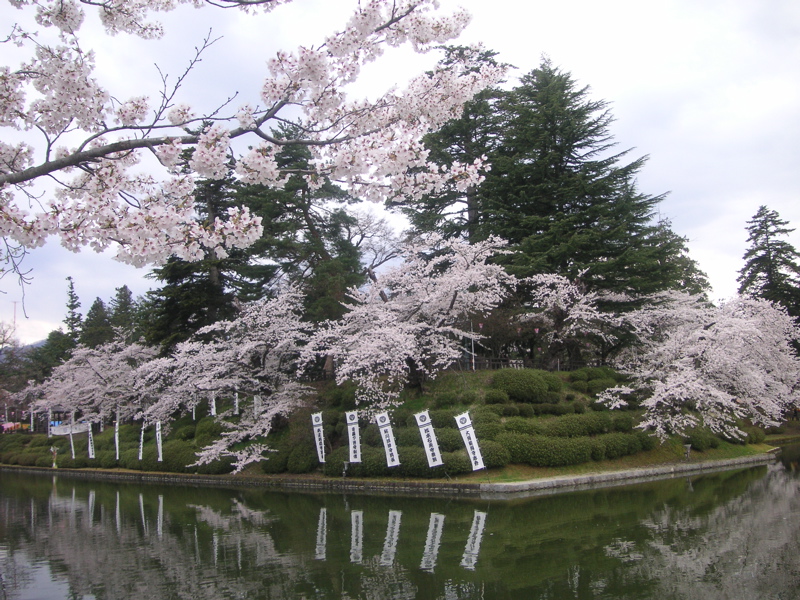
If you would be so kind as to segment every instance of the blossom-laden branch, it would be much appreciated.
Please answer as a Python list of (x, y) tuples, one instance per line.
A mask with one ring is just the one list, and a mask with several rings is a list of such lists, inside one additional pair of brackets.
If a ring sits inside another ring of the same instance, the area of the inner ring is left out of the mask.
[(232, 398), (234, 394), (240, 394), (240, 415), (233, 415), (231, 410), (218, 415), (218, 420), (227, 429), (219, 440), (199, 452), (197, 464), (205, 464), (226, 456), (234, 456), (237, 472), (253, 461), (263, 460), (266, 447), (263, 443), (249, 444), (242, 450), (242, 443), (264, 438), (271, 429), (275, 416), (288, 414), (301, 405), (310, 390), (296, 380), (298, 355), (308, 336), (307, 327), (301, 320), (301, 295), (291, 287), (274, 299), (262, 300), (244, 306), (236, 319), (217, 323), (199, 330), (192, 339), (178, 345), (171, 357), (159, 359), (142, 366), (137, 373), (140, 388), (157, 391), (159, 399), (141, 415), (147, 422), (168, 421), (181, 411), (190, 409), (209, 396)]
[(445, 241), (435, 235), (407, 245), (403, 253), (404, 263), (375, 277), (366, 289), (351, 289), (349, 310), (339, 321), (324, 323), (304, 351), (304, 361), (310, 363), (322, 356), (331, 356), (334, 362), (337, 382), (352, 381), (358, 385), (357, 400), (371, 409), (385, 408), (395, 401), (402, 387), (413, 373), (426, 378), (433, 378), (463, 353), (462, 343), (465, 338), (479, 338), (466, 327), (468, 314), (485, 313), (494, 309), (515, 285), (516, 280), (497, 265), (488, 261), (493, 255), (504, 251), (505, 243), (497, 238), (474, 244), (455, 240)]
[[(58, 30), (59, 42), (49, 44), (15, 26), (10, 40), (32, 51), (29, 60), (16, 67), (0, 65), (0, 126), (11, 133), (0, 144), (0, 230), (4, 237), (31, 249), (58, 235), (63, 245), (74, 250), (89, 245), (98, 252), (114, 245), (119, 260), (138, 265), (163, 261), (171, 255), (190, 260), (201, 258), (205, 252), (249, 245), (262, 233), (260, 220), (245, 209), (231, 209), (226, 219), (202, 226), (196, 222), (192, 196), (195, 177), (221, 178), (232, 153), (232, 140), (249, 137), (251, 149), (236, 160), (236, 172), (244, 182), (281, 187), (289, 173), (279, 167), (275, 154), (284, 144), (308, 146), (313, 158), (305, 175), (312, 186), (326, 178), (347, 185), (352, 194), (379, 202), (398, 195), (416, 197), (439, 189), (449, 180), (465, 189), (480, 180), (481, 162), (455, 165), (444, 171), (428, 164), (421, 136), (459, 114), (465, 101), (503, 75), (499, 67), (471, 64), (467, 58), (413, 78), (404, 91), (390, 90), (374, 100), (350, 100), (347, 87), (359, 78), (363, 66), (379, 58), (387, 47), (407, 45), (423, 53), (459, 35), (469, 19), (462, 10), (447, 18), (435, 15), (436, 0), (372, 0), (360, 3), (345, 27), (315, 46), (279, 53), (269, 61), (259, 98), (232, 108), (236, 90), (227, 93), (228, 103), (205, 113), (179, 97), (186, 71), (170, 89), (164, 76), (156, 99), (143, 95), (121, 102), (96, 79), (94, 53), (81, 47), (80, 29), (84, 18), (83, 5), (95, 6), (108, 33), (128, 32), (150, 39), (162, 35), (160, 25), (146, 21), (150, 14), (197, 1), (125, 0), (31, 0), (12, 0), (15, 7), (35, 11), (39, 26)], [(271, 9), (283, 0), (221, 0), (210, 5)], [(193, 149), (190, 174), (176, 171), (177, 160), (185, 149)], [(299, 135), (291, 139), (278, 139), (271, 130), (290, 122)], [(43, 203), (33, 185), (44, 179), (56, 188)], [(191, 65), (213, 42), (208, 36)]]
[(737, 297), (715, 308), (698, 298), (673, 292), (659, 296), (653, 304), (626, 317), (642, 334), (640, 346), (623, 357), (620, 365), (632, 378), (631, 386), (611, 389), (601, 394), (601, 400), (613, 407), (626, 404), (625, 396), (635, 391), (643, 396), (644, 418), (640, 426), (663, 438), (701, 424), (730, 438), (741, 439), (744, 435), (739, 424), (742, 418), (762, 426), (778, 425), (792, 407), (800, 405), (800, 361), (791, 343), (800, 338), (800, 329), (782, 308), (760, 299)]

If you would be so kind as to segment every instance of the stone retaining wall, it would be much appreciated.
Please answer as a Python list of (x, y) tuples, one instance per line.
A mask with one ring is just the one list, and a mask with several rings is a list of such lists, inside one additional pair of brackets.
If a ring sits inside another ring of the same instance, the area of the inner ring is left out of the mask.
[(699, 462), (678, 463), (655, 467), (585, 475), (552, 477), (512, 483), (496, 483), (436, 482), (421, 480), (371, 480), (339, 478), (280, 476), (249, 477), (238, 475), (206, 475), (79, 469), (59, 469), (0, 465), (0, 470), (81, 479), (206, 487), (259, 487), (270, 489), (323, 492), (332, 491), (382, 495), (441, 496), (471, 497), (485, 499), (507, 499), (549, 494), (584, 489), (591, 489), (685, 476), (706, 472), (728, 470), (772, 463), (777, 460), (776, 452), (734, 459)]

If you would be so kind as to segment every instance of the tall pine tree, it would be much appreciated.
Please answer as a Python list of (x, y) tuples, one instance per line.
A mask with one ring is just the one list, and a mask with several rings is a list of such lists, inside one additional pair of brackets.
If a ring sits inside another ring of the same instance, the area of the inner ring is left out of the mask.
[(748, 241), (750, 245), (743, 257), (745, 263), (737, 280), (740, 284), (739, 293), (762, 298), (782, 305), (794, 317), (800, 316), (800, 256), (792, 244), (784, 239), (795, 230), (788, 227), (788, 221), (781, 219), (778, 213), (762, 205), (752, 219), (748, 223)]

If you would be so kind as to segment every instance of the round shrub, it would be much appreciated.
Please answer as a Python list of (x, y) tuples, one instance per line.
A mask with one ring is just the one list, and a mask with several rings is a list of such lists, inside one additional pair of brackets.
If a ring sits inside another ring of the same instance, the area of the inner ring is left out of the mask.
[(423, 446), (422, 439), (418, 427), (403, 427), (394, 430), (395, 438), (397, 446), (417, 447), (422, 448)]
[(163, 444), (163, 460), (161, 470), (172, 472), (181, 473), (194, 471), (194, 468), (187, 468), (187, 466), (195, 462), (197, 459), (193, 446), (188, 442), (180, 440), (170, 440)]
[(584, 394), (588, 392), (588, 381), (579, 380), (571, 382), (570, 386), (576, 391)]
[(131, 448), (121, 452), (120, 459), (120, 466), (126, 469), (133, 470), (142, 470), (142, 463), (138, 459), (138, 448)]
[(171, 437), (175, 439), (185, 441), (193, 439), (195, 436), (196, 430), (196, 426), (192, 425), (183, 425), (178, 428), (173, 432)]
[[(498, 406), (482, 406), (484, 407), (479, 407), (470, 412), (471, 421), (474, 426), (487, 423), (500, 423), (501, 421), (500, 415), (492, 409), (501, 408)], [(453, 420), (453, 426), (456, 426), (455, 420)]]
[(702, 452), (712, 448), (718, 447), (719, 443), (719, 439), (709, 430), (705, 428), (695, 428), (687, 432), (687, 434), (684, 438), (684, 443), (691, 444), (692, 449), (697, 451)]
[[(461, 433), (456, 429), (442, 429), (435, 431), (436, 438), (441, 452), (454, 452), (464, 447)], [(476, 431), (479, 441), (483, 437)]]
[[(766, 435), (765, 431), (758, 427), (752, 426), (754, 427), (746, 427), (744, 430), (747, 435), (746, 442), (749, 444), (760, 444), (764, 442)], [(711, 447), (717, 447), (719, 442), (717, 440), (717, 445)], [(715, 435), (715, 439), (717, 439)]]
[(592, 379), (588, 381), (587, 388), (587, 393), (592, 395), (596, 395), (603, 391), (616, 385), (616, 381), (611, 378), (605, 378), (603, 379)]
[(290, 453), (289, 449), (281, 445), (274, 448), (275, 452), (267, 452), (265, 460), (261, 462), (261, 470), (266, 474), (278, 474), (286, 471), (288, 458)]
[(449, 475), (455, 475), (469, 473), (473, 471), (471, 462), (465, 450), (461, 450), (461, 451), (449, 453), (443, 453), (442, 457), (444, 462), (444, 471)]
[(479, 440), (479, 445), (486, 468), (500, 468), (505, 466), (511, 462), (510, 452), (499, 442), (491, 440)]
[(501, 369), (494, 374), (492, 381), (492, 388), (504, 391), (508, 394), (510, 400), (517, 402), (539, 403), (545, 401), (547, 391), (548, 391), (547, 385), (540, 375), (534, 369)]
[(520, 417), (513, 417), (508, 419), (507, 419), (504, 425), (505, 430), (509, 432), (518, 433), (529, 435), (540, 435), (544, 430), (540, 421), (538, 420), (533, 420)]
[(479, 397), (477, 391), (473, 390), (463, 390), (457, 394), (457, 402), (463, 405), (471, 405), (475, 404), (479, 401)]
[(535, 416), (535, 410), (534, 405), (528, 404), (516, 404), (519, 411), (519, 416), (527, 418), (531, 418)]
[(432, 425), (436, 428), (452, 428), (456, 427), (455, 416), (460, 412), (453, 409), (442, 409), (438, 410), (434, 410), (429, 412)]
[(484, 400), (485, 404), (504, 404), (509, 402), (509, 396), (507, 392), (501, 389), (496, 389), (490, 388), (485, 391)]
[(394, 473), (397, 467), (388, 467), (386, 463), (386, 457), (384, 449), (372, 448), (362, 448), (362, 463), (351, 463), (348, 469), (348, 476), (363, 477), (374, 477), (387, 476)]
[(217, 440), (224, 430), (223, 426), (216, 421), (214, 417), (203, 417), (198, 423), (195, 430), (195, 442), (197, 447), (201, 448), (206, 446)]
[(633, 433), (638, 437), (642, 451), (648, 451), (654, 449), (658, 443), (657, 437), (640, 430)]
[(313, 442), (305, 441), (294, 446), (291, 451), (287, 460), (287, 472), (294, 474), (299, 474), (308, 473), (316, 469), (319, 464), (315, 446)]
[(633, 431), (633, 416), (629, 413), (623, 413), (615, 412), (612, 417), (612, 424), (613, 430), (618, 432), (629, 433)]
[(584, 368), (582, 369), (578, 369), (569, 373), (569, 379), (571, 383), (582, 381), (588, 381), (589, 377), (588, 376), (588, 369)]
[(592, 460), (597, 461), (601, 461), (606, 458), (605, 451), (605, 445), (604, 441), (601, 436), (596, 436), (591, 438), (590, 437), (592, 446), (591, 449), (591, 456)]
[(99, 468), (109, 469), (117, 467), (116, 452), (113, 450), (109, 451), (105, 451), (97, 453), (97, 460)]
[(517, 464), (526, 464), (528, 455), (527, 456), (528, 449), (534, 440), (533, 436), (519, 433), (509, 432), (498, 435), (496, 441), (509, 452), (510, 462)]
[[(474, 425), (475, 433), (479, 440), (494, 440), (497, 436), (505, 431), (503, 424), (498, 422), (480, 422)], [(459, 433), (459, 439), (460, 437), (460, 431)], [(461, 443), (463, 444), (463, 439)]]
[(589, 437), (569, 438), (557, 438), (535, 437), (526, 452), (527, 464), (540, 467), (553, 467), (573, 465), (588, 462), (592, 457), (592, 441)]
[(424, 449), (420, 447), (399, 447), (398, 452), (400, 459), (399, 473), (407, 477), (428, 478), (438, 477), (443, 475), (443, 471), (441, 467), (429, 467), (426, 453)]
[(454, 392), (444, 392), (437, 395), (434, 399), (433, 406), (437, 409), (442, 409), (452, 407), (458, 403), (458, 395)]
[[(322, 466), (323, 474), (329, 477), (342, 477), (344, 469), (344, 462), (348, 461), (349, 455), (348, 447), (344, 446), (334, 450), (326, 456), (325, 462)], [(263, 467), (266, 472), (274, 473), (279, 471), (266, 471), (266, 466), (273, 460), (272, 456), (268, 461), (265, 462)], [(348, 465), (348, 474), (350, 474), (350, 465)]]
[(536, 373), (543, 379), (547, 386), (548, 392), (560, 394), (563, 389), (564, 382), (558, 374), (549, 371), (537, 370)]
[(52, 467), (52, 458), (45, 456), (39, 456), (36, 460), (35, 466), (40, 467)]
[(516, 405), (512, 404), (502, 405), (502, 416), (510, 417), (513, 416), (519, 416), (519, 409)]
[(231, 472), (235, 469), (233, 465), (234, 461), (234, 457), (224, 457), (222, 458), (200, 466), (196, 467), (196, 472), (199, 474), (206, 474), (213, 475), (226, 474)]
[(382, 447), (382, 441), (379, 428), (376, 423), (370, 423), (361, 433), (361, 440), (364, 445), (372, 447)]

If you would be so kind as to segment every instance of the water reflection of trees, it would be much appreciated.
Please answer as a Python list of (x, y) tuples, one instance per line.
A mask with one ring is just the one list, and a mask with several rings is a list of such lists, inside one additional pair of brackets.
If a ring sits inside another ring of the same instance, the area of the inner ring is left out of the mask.
[[(197, 600), (228, 598), (512, 598), (597, 597), (708, 598), (739, 597), (744, 588), (751, 597), (770, 598), (769, 589), (794, 590), (798, 580), (798, 480), (779, 470), (752, 469), (706, 477), (511, 502), (469, 502), (440, 499), (389, 498), (271, 493), (261, 491), (145, 486), (139, 488), (61, 479), (13, 477), (0, 472), (0, 553), (8, 599), (31, 576), (14, 552), (45, 558), (56, 576), (66, 581), (75, 596), (93, 594), (97, 599), (174, 598)], [(433, 515), (442, 515), (438, 540), (430, 540)], [(354, 554), (353, 514), (358, 514), (361, 539)], [(432, 563), (423, 555), (428, 545), (437, 549)]]

